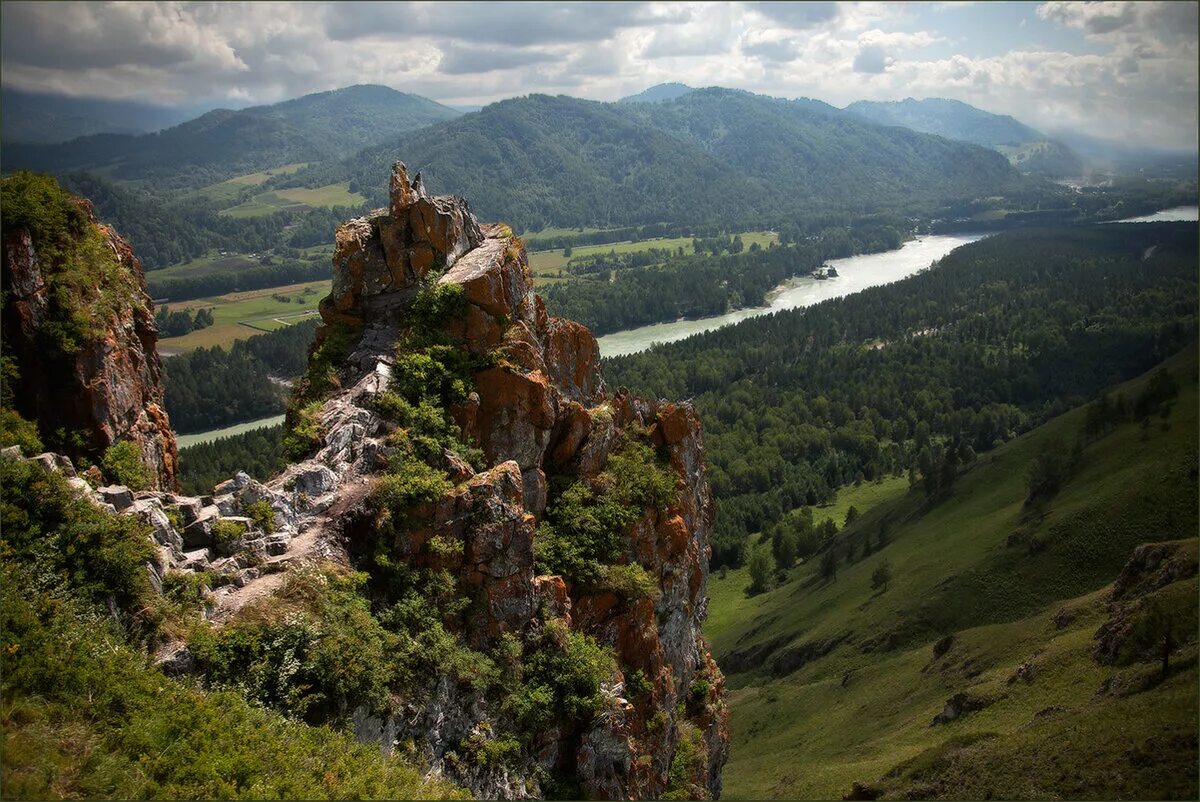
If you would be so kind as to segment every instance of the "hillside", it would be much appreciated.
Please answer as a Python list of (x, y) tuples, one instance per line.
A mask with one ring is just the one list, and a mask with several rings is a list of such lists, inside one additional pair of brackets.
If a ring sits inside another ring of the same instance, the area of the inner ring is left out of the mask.
[(252, 107), (236, 111), (221, 108), (161, 132), (139, 136), (108, 134), (90, 136), (55, 145), (6, 145), (3, 152), (7, 169), (19, 167), (47, 171), (74, 171), (95, 170), (117, 180), (165, 179), (174, 183), (195, 185), (281, 165), (343, 157), (367, 145), (398, 133), (455, 117), (458, 113), (433, 101), (380, 86), (363, 85), (309, 95), (273, 105)]
[(740, 564), (747, 537), (786, 517), (792, 508), (827, 500), (834, 488), (920, 468), (923, 461), (950, 461), (988, 450), (1111, 385), (1139, 374), (1189, 342), (1196, 323), (1196, 240), (1194, 223), (1145, 226), (1082, 226), (1003, 233), (956, 249), (930, 269), (900, 281), (808, 307), (765, 316), (638, 354), (605, 361), (608, 380), (647, 394), (693, 398), (705, 417), (709, 460), (718, 510), (713, 565)]
[(694, 88), (678, 82), (671, 82), (652, 86), (638, 93), (620, 98), (618, 103), (654, 103), (672, 100), (694, 91)]
[(338, 165), (319, 166), (298, 172), (288, 183), (316, 186), (349, 180), (351, 188), (380, 203), (385, 195), (378, 171), (394, 158), (403, 158), (438, 189), (468, 196), (481, 214), (507, 219), (520, 228), (537, 230), (548, 224), (567, 226), (624, 225), (664, 221), (687, 222), (782, 220), (802, 210), (855, 210), (861, 212), (944, 204), (950, 200), (1002, 193), (1019, 179), (1000, 157), (982, 148), (860, 121), (816, 101), (783, 101), (725, 89), (704, 89), (665, 102), (612, 104), (538, 95), (502, 101), (480, 111), (373, 147)]
[[(1134, 407), (1142, 396), (1158, 397), (1144, 425), (1125, 418), (1092, 431), (1057, 493), (1027, 505), (1032, 465), (1083, 437), (1090, 412), (1077, 408), (993, 451), (963, 472), (946, 498), (934, 503), (900, 485), (864, 503), (861, 515), (825, 547), (842, 562), (834, 577), (822, 578), (821, 555), (793, 569), (778, 589), (746, 599), (747, 573), (743, 568), (715, 581), (708, 634), (733, 687), (733, 749), (725, 780), (730, 797), (837, 798), (859, 783), (888, 798), (1194, 798), (1196, 794), (1196, 582), (1197, 360), (1194, 346), (1165, 364), (1178, 389), (1178, 398), (1150, 393), (1157, 370), (1114, 390)], [(1173, 631), (1169, 674), (1161, 678), (1161, 635)], [(873, 576), (886, 562), (891, 581), (873, 584)], [(950, 722), (930, 724), (939, 713)]]
[(1014, 166), (1023, 172), (1058, 177), (1074, 177), (1084, 174), (1083, 159), (1069, 147), (1007, 115), (993, 114), (959, 101), (937, 98), (918, 100), (909, 98), (902, 101), (881, 102), (871, 101), (858, 101), (846, 107), (845, 111), (883, 125), (898, 126), (996, 149), (1006, 156)]

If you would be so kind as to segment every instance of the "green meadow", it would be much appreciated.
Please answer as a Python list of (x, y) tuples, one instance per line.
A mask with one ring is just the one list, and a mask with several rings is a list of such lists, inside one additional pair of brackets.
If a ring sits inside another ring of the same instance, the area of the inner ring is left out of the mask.
[[(1076, 409), (986, 454), (959, 476), (950, 498), (933, 505), (898, 480), (843, 489), (832, 507), (814, 510), (817, 522), (828, 514), (840, 525), (850, 504), (862, 515), (837, 536), (842, 547), (872, 539), (872, 554), (841, 566), (833, 580), (821, 580), (815, 558), (793, 569), (786, 582), (759, 596), (748, 597), (746, 569), (711, 577), (708, 637), (732, 687), (732, 756), (724, 774), (727, 798), (839, 798), (859, 782), (890, 798), (1194, 798), (1197, 701), (1195, 640), (1176, 651), (1172, 674), (1158, 682), (1155, 664), (1101, 665), (1092, 658), (1093, 634), (1109, 616), (1106, 590), (1140, 543), (1184, 540), (1194, 559), (1197, 524), (1197, 362), (1194, 351), (1166, 363), (1182, 389), (1167, 418), (1154, 417), (1146, 427), (1129, 421), (1084, 448), (1076, 472), (1046, 506), (1036, 513), (1025, 505), (1029, 467), (1041, 450), (1070, 447), (1083, 425), (1085, 409)], [(1158, 591), (1177, 615), (1195, 617), (1195, 576)], [(941, 726), (930, 723), (957, 692), (988, 702), (984, 708)], [(887, 590), (872, 587), (872, 572), (886, 559), (893, 574)], [(1026, 661), (1033, 666), (1032, 680), (1010, 680)], [(1146, 377), (1118, 389), (1132, 400)], [(933, 644), (951, 635), (949, 650), (936, 657)], [(1105, 692), (1106, 682), (1129, 693)]]

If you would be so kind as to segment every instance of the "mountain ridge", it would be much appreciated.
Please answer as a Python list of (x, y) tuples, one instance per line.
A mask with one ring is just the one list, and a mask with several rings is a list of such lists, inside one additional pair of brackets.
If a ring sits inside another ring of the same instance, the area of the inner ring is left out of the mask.
[[(352, 188), (382, 203), (385, 190), (376, 177), (393, 158), (402, 157), (441, 190), (468, 196), (485, 215), (509, 220), (520, 229), (537, 229), (550, 222), (562, 225), (624, 225), (678, 218), (689, 221), (761, 218), (799, 208), (873, 208), (888, 204), (937, 204), (964, 195), (996, 194), (1020, 180), (1003, 158), (985, 148), (861, 121), (816, 100), (784, 101), (735, 90), (708, 88), (660, 103), (603, 103), (560, 96), (532, 95), (493, 103), (482, 110), (369, 148), (344, 161), (300, 171), (282, 183), (311, 186), (349, 180)], [(709, 204), (695, 204), (696, 192), (703, 190)], [(515, 194), (498, 191), (499, 186), (520, 188)]]
[(884, 125), (898, 126), (996, 149), (1007, 157), (1013, 165), (1024, 172), (1046, 175), (1050, 177), (1074, 177), (1084, 174), (1083, 159), (1070, 147), (1022, 123), (1011, 116), (992, 113), (958, 100), (939, 98), (914, 99), (910, 97), (900, 101), (857, 101), (845, 107), (844, 111)]
[(274, 104), (238, 109), (215, 109), (173, 127), (140, 136), (100, 134), (53, 145), (8, 145), (3, 152), (9, 165), (46, 171), (103, 170), (113, 178), (133, 180), (200, 173), (216, 180), (264, 168), (345, 156), (395, 131), (419, 127), (457, 116), (458, 112), (426, 98), (377, 85), (359, 85), (312, 94)]

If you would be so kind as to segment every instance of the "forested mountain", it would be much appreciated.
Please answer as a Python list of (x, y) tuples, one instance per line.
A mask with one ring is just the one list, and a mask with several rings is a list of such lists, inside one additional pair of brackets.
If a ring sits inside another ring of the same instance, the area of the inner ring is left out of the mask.
[(128, 101), (118, 101), (23, 91), (5, 86), (0, 92), (0, 137), (6, 143), (29, 143), (52, 144), (86, 136), (105, 133), (140, 134), (178, 124), (196, 115), (188, 110)]
[(726, 89), (703, 89), (660, 103), (607, 104), (558, 96), (533, 95), (492, 104), (481, 111), (372, 147), (341, 163), (309, 168), (280, 183), (315, 186), (350, 180), (351, 189), (382, 203), (386, 165), (398, 158), (423, 175), (433, 188), (467, 196), (483, 218), (505, 220), (522, 229), (538, 229), (547, 224), (570, 226), (623, 225), (663, 221), (780, 220), (804, 211), (838, 208), (866, 212), (898, 207), (936, 206), (953, 199), (1001, 193), (1019, 180), (1017, 174), (996, 154), (979, 147), (861, 121), (815, 100), (784, 101)]
[(608, 382), (657, 396), (694, 398), (705, 421), (712, 486), (719, 505), (713, 563), (738, 563), (748, 535), (761, 530), (794, 508), (828, 499), (833, 490), (855, 480), (920, 469), (927, 471), (986, 450), (1049, 416), (1090, 398), (1101, 389), (1149, 368), (1193, 339), (1197, 317), (1195, 224), (1180, 223), (1149, 226), (1094, 226), (1004, 233), (953, 251), (933, 269), (894, 283), (809, 307), (765, 316), (639, 354), (605, 361)]
[(879, 102), (873, 101), (858, 101), (846, 107), (846, 111), (882, 125), (897, 126), (993, 148), (1004, 154), (1013, 165), (1024, 172), (1056, 176), (1080, 176), (1084, 171), (1083, 161), (1071, 148), (1007, 115), (993, 114), (960, 101), (937, 98), (918, 100), (908, 98), (902, 101)]
[(656, 103), (675, 99), (693, 91), (694, 88), (678, 82), (669, 82), (655, 85), (633, 95), (623, 97), (617, 102), (622, 103)]
[(9, 145), (4, 148), (6, 168), (22, 167), (50, 171), (99, 170), (118, 180), (164, 179), (183, 185), (199, 185), (269, 167), (341, 157), (390, 135), (455, 117), (458, 113), (433, 101), (380, 86), (363, 85), (310, 95), (273, 105), (253, 107), (236, 111), (218, 108), (195, 119), (160, 132), (140, 136), (98, 134), (55, 145)]

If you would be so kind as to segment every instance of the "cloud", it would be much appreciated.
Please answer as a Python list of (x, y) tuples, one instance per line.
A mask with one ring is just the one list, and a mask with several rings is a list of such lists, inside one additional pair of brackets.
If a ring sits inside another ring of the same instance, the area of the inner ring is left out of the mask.
[(883, 47), (877, 44), (862, 44), (859, 48), (853, 62), (852, 68), (855, 72), (873, 74), (882, 73), (895, 62), (895, 59), (887, 55)]
[(762, 2), (749, 4), (752, 9), (776, 22), (793, 29), (809, 29), (835, 20), (840, 13), (838, 4), (833, 2)]
[(483, 73), (548, 62), (563, 61), (565, 56), (539, 50), (508, 49), (489, 47), (466, 46), (453, 42), (449, 42), (441, 46), (443, 56), (439, 64), (439, 71), (448, 75), (457, 75)]
[(743, 53), (766, 61), (777, 62), (791, 62), (800, 57), (800, 48), (796, 38), (757, 31), (751, 31), (743, 37), (740, 43), (740, 48)]
[(691, 15), (688, 9), (655, 7), (642, 3), (555, 3), (551, 2), (511, 3), (485, 2), (448, 4), (439, 2), (395, 3), (349, 2), (332, 4), (325, 9), (325, 31), (332, 39), (345, 41), (393, 36), (431, 35), (481, 43), (500, 42), (515, 46), (571, 42), (603, 41), (622, 29), (633, 26), (686, 20)]
[[(363, 3), (36, 3), (13, 1), (3, 3), (2, 78), (5, 87), (167, 104), (238, 105), (264, 103), (352, 84), (379, 83), (454, 104), (478, 104), (533, 92), (562, 93), (608, 101), (661, 82), (730, 86), (777, 96), (811, 96), (841, 105), (860, 99), (886, 100), (914, 96), (955, 98), (1045, 128), (1068, 125), (1156, 144), (1195, 145), (1197, 122), (1197, 3), (1042, 3), (1019, 29), (1014, 18), (1008, 47), (998, 47), (993, 17), (985, 5), (862, 3)], [(1058, 50), (1030, 42), (1063, 42)]]

